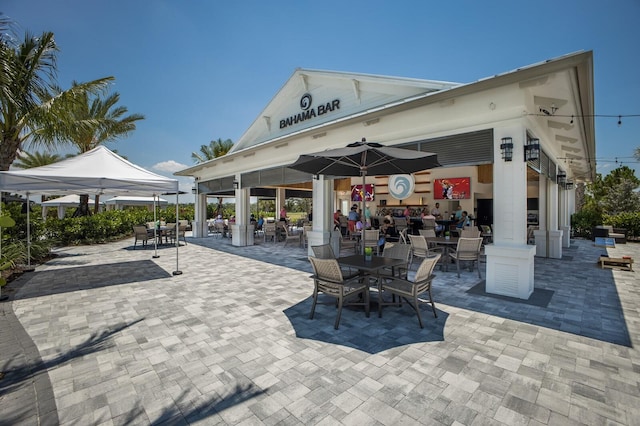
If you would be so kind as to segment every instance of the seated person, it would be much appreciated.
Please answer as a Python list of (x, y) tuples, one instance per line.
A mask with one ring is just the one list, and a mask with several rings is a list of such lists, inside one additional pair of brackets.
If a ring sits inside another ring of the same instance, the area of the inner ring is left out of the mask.
[(457, 222), (456, 227), (459, 229), (470, 226), (470, 222), (467, 211), (462, 211), (461, 217), (459, 221)]
[(386, 218), (383, 220), (383, 224), (380, 228), (380, 234), (384, 237), (384, 241), (398, 242), (400, 237), (398, 232), (394, 225)]
[(261, 230), (263, 228), (264, 222), (264, 217), (262, 216), (261, 215), (256, 224), (256, 228), (257, 230)]

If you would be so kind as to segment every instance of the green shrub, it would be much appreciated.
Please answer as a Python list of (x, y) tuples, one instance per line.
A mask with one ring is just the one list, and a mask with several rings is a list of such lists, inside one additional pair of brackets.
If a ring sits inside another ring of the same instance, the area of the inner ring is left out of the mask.
[(602, 222), (606, 225), (610, 225), (616, 228), (623, 228), (627, 230), (627, 237), (631, 238), (635, 238), (640, 237), (640, 212), (625, 212), (614, 215), (605, 215)]
[(591, 208), (585, 208), (582, 210), (571, 215), (571, 226), (573, 230), (574, 236), (591, 239), (593, 235), (592, 230), (594, 226), (603, 224), (601, 212)]

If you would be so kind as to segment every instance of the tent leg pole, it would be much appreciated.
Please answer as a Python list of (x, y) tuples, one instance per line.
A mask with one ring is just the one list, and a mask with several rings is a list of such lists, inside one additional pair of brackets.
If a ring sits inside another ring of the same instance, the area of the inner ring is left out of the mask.
[(179, 249), (179, 191), (180, 190), (176, 191), (176, 224), (175, 228), (176, 236), (176, 269), (177, 270), (173, 271), (173, 275), (181, 275), (182, 273), (183, 272), (179, 270), (179, 253), (178, 255)]
[[(2, 252), (2, 228), (0, 225), (0, 258), (1, 260)], [(3, 287), (0, 287), (0, 301), (3, 301), (8, 299), (8, 297), (7, 295), (3, 296), (1, 294), (1, 288)], [(0, 216), (2, 216), (2, 192), (0, 192)]]
[(158, 226), (156, 225), (157, 219), (157, 211), (156, 194), (153, 194), (154, 202), (154, 254), (152, 257), (153, 259), (161, 257), (157, 254), (157, 232)]

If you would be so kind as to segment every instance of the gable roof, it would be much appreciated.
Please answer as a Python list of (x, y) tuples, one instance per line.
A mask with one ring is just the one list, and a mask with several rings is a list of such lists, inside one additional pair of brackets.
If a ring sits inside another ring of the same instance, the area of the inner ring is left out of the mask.
[(369, 74), (303, 69), (296, 69), (292, 75), (232, 148), (230, 152), (236, 152), (297, 131), (308, 127), (310, 122), (314, 125), (318, 125), (415, 96), (446, 90), (461, 85), (457, 83), (408, 78), (393, 77)]
[(166, 192), (178, 192), (178, 180), (162, 176), (148, 171), (122, 158), (104, 146), (98, 146), (92, 150), (74, 157), (49, 165), (22, 170), (0, 172), (0, 191), (12, 192), (50, 193), (59, 194), (69, 192), (80, 194), (132, 194), (145, 195)]

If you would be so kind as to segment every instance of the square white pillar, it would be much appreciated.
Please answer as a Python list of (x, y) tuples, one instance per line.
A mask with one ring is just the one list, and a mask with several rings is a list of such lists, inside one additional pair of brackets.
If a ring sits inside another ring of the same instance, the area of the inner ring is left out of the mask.
[(236, 208), (236, 224), (231, 225), (232, 235), (232, 246), (245, 246), (254, 244), (254, 240), (253, 227), (250, 223), (249, 219), (250, 215), (250, 188), (240, 188), (235, 190)]
[[(524, 142), (526, 138), (526, 129), (520, 125), (494, 129), (494, 157), (493, 172), (494, 224), (493, 243), (484, 247), (487, 259), (486, 292), (526, 299), (532, 294), (534, 286), (534, 263), (535, 247), (527, 245), (527, 165), (524, 159)], [(502, 158), (501, 145), (505, 137), (512, 138), (513, 154), (511, 161), (506, 161)]]
[(486, 292), (523, 299), (528, 299), (534, 291), (534, 258), (536, 247), (529, 245), (511, 247), (507, 246), (497, 246), (493, 244), (485, 246), (485, 252), (487, 256), (486, 283)]
[(195, 201), (195, 207), (194, 220), (192, 223), (192, 234), (194, 238), (202, 238), (208, 236), (208, 228), (206, 220), (206, 212), (207, 198), (205, 194), (197, 194)]
[(313, 254), (311, 247), (317, 245), (327, 244), (331, 243), (335, 254), (339, 257), (339, 240), (330, 237), (333, 227), (333, 201), (334, 197), (333, 192), (334, 180), (326, 177), (323, 175), (319, 175), (312, 180), (312, 186), (313, 192), (312, 196), (313, 214), (312, 231), (308, 233), (308, 251), (309, 255)]

